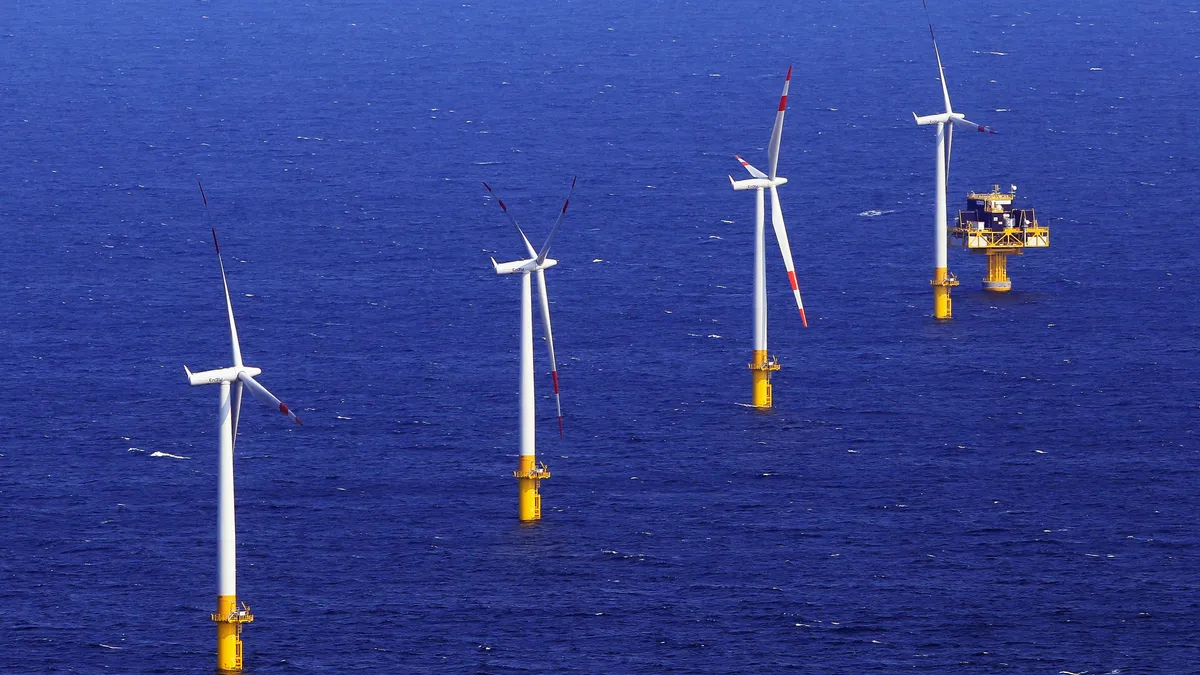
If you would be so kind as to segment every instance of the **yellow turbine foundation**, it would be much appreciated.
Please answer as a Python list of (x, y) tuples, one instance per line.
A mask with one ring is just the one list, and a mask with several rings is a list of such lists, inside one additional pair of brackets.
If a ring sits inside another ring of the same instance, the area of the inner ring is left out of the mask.
[(239, 611), (235, 595), (226, 596), (218, 596), (217, 611), (211, 615), (211, 619), (217, 623), (218, 638), (217, 651), (217, 669), (223, 672), (240, 672), (243, 668), (243, 648), (240, 636), (243, 623), (253, 622), (253, 616), (245, 604)]
[[(987, 250), (988, 270), (987, 275), (983, 281), (982, 286), (983, 290), (994, 292), (1007, 292), (1011, 290), (1011, 281), (1007, 275), (1007, 256), (1010, 251), (1002, 250)], [(1020, 255), (1020, 249), (1014, 252)]]
[(770, 380), (770, 373), (780, 368), (777, 360), (773, 360), (768, 357), (766, 350), (754, 350), (754, 361), (748, 366), (752, 372), (753, 384), (753, 406), (760, 408), (769, 408), (773, 407), (772, 388)]
[(934, 319), (951, 319), (951, 305), (950, 288), (959, 284), (958, 280), (952, 274), (948, 273), (947, 268), (935, 268), (935, 275), (931, 283), (934, 288)]
[(519, 463), (519, 469), (512, 474), (518, 479), (519, 493), (519, 520), (524, 521), (535, 521), (541, 518), (540, 480), (549, 478), (551, 474), (544, 463), (539, 465), (534, 455), (521, 455)]

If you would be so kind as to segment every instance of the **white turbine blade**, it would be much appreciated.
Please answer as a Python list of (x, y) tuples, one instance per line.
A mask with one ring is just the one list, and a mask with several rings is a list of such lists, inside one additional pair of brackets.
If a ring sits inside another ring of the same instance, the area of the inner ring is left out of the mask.
[(288, 416), (298, 424), (303, 424), (300, 420), (287, 406), (244, 371), (238, 374), (238, 378), (250, 391), (254, 396), (267, 405), (277, 408), (280, 412)]
[(946, 127), (947, 140), (945, 154), (945, 181), (949, 185), (950, 165), (952, 153), (953, 124), (948, 124)]
[(954, 116), (950, 118), (952, 124), (983, 133), (995, 135), (997, 132), (993, 129), (987, 126), (978, 124), (965, 119), (961, 117)]
[(492, 196), (496, 198), (497, 202), (501, 208), (517, 230), (523, 241), (529, 256), (532, 257), (536, 256), (536, 251), (515, 219), (515, 218), (509, 211), (505, 203), (492, 189), (486, 182), (482, 182), (484, 186)]
[(235, 367), (239, 367), (243, 365), (239, 341), (225, 272), (214, 227), (212, 231), (214, 242), (220, 266), (231, 333), (231, 338), (233, 362)]
[(927, 21), (933, 44), (937, 61), (939, 72), (939, 76), (943, 92), (945, 108), (945, 113), (952, 113), (951, 104), (939, 50), (936, 41), (928, 8), (924, 0), (921, 0), (927, 16)]
[(559, 389), (559, 383), (554, 348), (548, 297), (544, 271), (540, 268), (537, 272), (538, 287), (540, 298), (545, 335), (551, 367), (551, 373), (559, 423), (560, 437), (563, 437), (563, 419)]
[(238, 424), (240, 417), (240, 410), (243, 392), (243, 384), (240, 380), (233, 383), (231, 394), (232, 436), (232, 443), (236, 446), (238, 428)]
[(748, 172), (755, 178), (767, 178), (767, 175), (751, 165), (739, 156), (735, 155), (735, 157)]
[(778, 244), (781, 250), (790, 283), (804, 327), (807, 327), (807, 321), (796, 276), (785, 225), (776, 187), (770, 186), (771, 197), (772, 221)]
[(768, 178), (772, 180), (776, 177), (776, 173), (784, 118), (792, 69), (790, 65), (785, 80), (785, 82), (768, 149)]
[(573, 176), (572, 183), (559, 215), (543, 247), (537, 257), (537, 264), (540, 265), (545, 261), (551, 246), (552, 242), (558, 231), (566, 211), (577, 180), (577, 176)]

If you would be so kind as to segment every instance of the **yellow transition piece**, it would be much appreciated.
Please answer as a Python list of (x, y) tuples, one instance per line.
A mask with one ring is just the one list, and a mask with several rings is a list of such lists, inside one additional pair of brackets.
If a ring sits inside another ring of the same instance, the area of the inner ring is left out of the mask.
[(935, 268), (935, 275), (931, 283), (934, 288), (934, 319), (950, 319), (952, 310), (951, 305), (950, 288), (959, 284), (958, 280), (953, 275), (948, 273), (947, 268)]
[(541, 519), (541, 510), (540, 481), (551, 476), (545, 464), (537, 464), (535, 456), (531, 455), (520, 455), (519, 469), (512, 474), (518, 479), (519, 493), (519, 520), (524, 521), (535, 521)]
[(217, 623), (218, 634), (217, 655), (217, 666), (219, 671), (228, 672), (240, 672), (243, 668), (243, 648), (240, 636), (243, 623), (253, 622), (253, 616), (245, 605), (239, 610), (235, 595), (218, 596), (217, 611), (211, 615), (211, 619)]
[(754, 350), (754, 361), (748, 366), (752, 372), (753, 384), (753, 406), (760, 408), (771, 408), (773, 404), (772, 387), (770, 380), (770, 373), (780, 368), (778, 361), (769, 358), (765, 350)]

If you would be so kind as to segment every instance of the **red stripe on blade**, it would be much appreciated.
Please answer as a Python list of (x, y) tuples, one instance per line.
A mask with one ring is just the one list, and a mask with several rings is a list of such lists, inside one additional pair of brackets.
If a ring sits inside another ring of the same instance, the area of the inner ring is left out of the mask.
[(799, 311), (802, 321), (803, 326), (807, 328), (808, 326), (806, 316), (803, 308), (800, 308)]
[(557, 371), (552, 371), (552, 376), (554, 388), (554, 391), (557, 395), (559, 392), (559, 383), (558, 378)]
[(790, 81), (790, 79), (792, 72), (792, 66), (789, 66), (786, 77), (785, 76), (785, 81)]
[(788, 274), (789, 280), (791, 284), (791, 288), (794, 290), (798, 290), (798, 286), (796, 277), (794, 271), (789, 271)]
[(786, 108), (787, 96), (785, 95), (781, 97), (780, 104), (778, 110), (779, 112), (783, 112)]

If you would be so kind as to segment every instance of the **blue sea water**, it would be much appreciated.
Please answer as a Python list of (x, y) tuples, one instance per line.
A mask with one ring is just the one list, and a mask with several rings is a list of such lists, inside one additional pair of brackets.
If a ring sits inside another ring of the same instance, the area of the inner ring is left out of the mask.
[[(1009, 261), (1015, 291), (999, 298), (978, 290), (985, 262), (953, 248), (954, 320), (931, 320), (932, 133), (910, 117), (938, 112), (941, 91), (919, 2), (749, 4), (711, 1), (468, 3), (9, 0), (0, 9), (0, 186), (3, 444), (0, 448), (0, 671), (16, 673), (198, 673), (214, 667), (216, 390), (188, 387), (182, 370), (227, 366), (229, 352), (218, 270), (195, 177), (203, 179), (223, 247), (245, 358), (306, 423), (300, 428), (248, 399), (237, 449), (239, 595), (258, 617), (246, 630), (247, 673), (561, 672), (565, 673), (856, 672), (1182, 673), (1200, 671), (1200, 495), (1197, 182), (1200, 15), (1194, 3), (931, 1), (954, 107), (1001, 134), (957, 136), (948, 192), (952, 210), (968, 191), (1012, 183), (1051, 229), (1052, 247)], [(543, 521), (523, 528), (516, 521), (518, 280), (494, 275), (489, 260), (521, 256), (521, 243), (479, 183), (493, 184), (540, 243), (576, 173), (580, 179), (548, 272), (567, 431), (558, 439), (544, 351), (538, 343), (539, 453), (555, 475), (543, 484)], [(748, 409), (753, 196), (728, 189), (736, 152), (761, 167), (784, 72), (795, 67), (780, 164), (782, 198), (811, 328), (800, 327), (774, 243), (767, 248), (771, 352), (780, 357), (773, 412)]]

